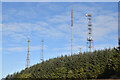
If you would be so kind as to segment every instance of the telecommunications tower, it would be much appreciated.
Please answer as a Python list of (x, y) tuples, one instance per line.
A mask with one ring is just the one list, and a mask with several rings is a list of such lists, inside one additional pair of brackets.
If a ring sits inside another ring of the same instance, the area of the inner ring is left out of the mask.
[(71, 14), (71, 56), (73, 53), (73, 9), (72, 7)]
[(29, 48), (30, 38), (28, 36), (28, 42), (27, 40), (28, 44), (28, 49), (26, 62), (26, 67), (27, 69), (30, 65), (30, 61), (29, 54), (30, 56), (29, 52)]
[(39, 59), (43, 62), (44, 61), (43, 57), (43, 53), (44, 45), (43, 47), (44, 43), (43, 45), (44, 41), (45, 40), (41, 40), (41, 59)]
[(87, 42), (87, 52), (91, 53), (91, 51), (92, 51), (94, 47), (93, 44), (92, 31), (91, 16), (91, 14), (86, 14), (86, 16), (88, 19), (88, 29)]

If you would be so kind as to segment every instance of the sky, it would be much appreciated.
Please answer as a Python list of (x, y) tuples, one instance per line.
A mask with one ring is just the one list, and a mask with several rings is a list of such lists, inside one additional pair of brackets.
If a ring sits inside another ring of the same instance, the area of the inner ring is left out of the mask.
[(118, 2), (120, 0), (0, 0), (3, 2)]
[(31, 66), (40, 62), (41, 46), (41, 40), (44, 40), (44, 60), (48, 60), (48, 59), (63, 55), (70, 55), (70, 51), (71, 27), (71, 8), (73, 8), (73, 43), (74, 51), (73, 49), (74, 54), (78, 54), (79, 47), (80, 48), (82, 48), (82, 52), (86, 51), (86, 40), (87, 36), (88, 26), (87, 27), (88, 22), (87, 18), (85, 16), (86, 12), (92, 14), (93, 33), (94, 45), (94, 49), (98, 50), (99, 49), (111, 48), (117, 46), (118, 46), (118, 3), (116, 2), (58, 2), (60, 3), (54, 2), (18, 2), (20, 3), (16, 2), (7, 3), (9, 2), (5, 2), (3, 3), (2, 4), (2, 49), (2, 61), (2, 77), (4, 77), (8, 74), (11, 74), (15, 72), (20, 71), (25, 68), (27, 53), (27, 40), (29, 36), (31, 41), (30, 44), (30, 64)]
[(2, 20), (2, 16), (1, 18), (2, 14), (1, 11), (2, 13), (2, 6), (0, 1), (0, 80), (2, 76), (2, 24), (1, 26), (2, 22), (1, 24)]

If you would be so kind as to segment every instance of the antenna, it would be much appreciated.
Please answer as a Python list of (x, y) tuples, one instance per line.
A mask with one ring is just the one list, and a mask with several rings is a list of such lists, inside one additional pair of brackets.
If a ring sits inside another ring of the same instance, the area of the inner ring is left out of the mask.
[(26, 62), (26, 67), (27, 69), (30, 65), (30, 63), (29, 54), (30, 56), (29, 52), (29, 48), (30, 38), (28, 36), (28, 42), (27, 40), (28, 44), (28, 49)]
[(93, 44), (92, 33), (92, 29), (91, 18), (91, 14), (86, 14), (86, 16), (88, 19), (88, 29), (87, 42), (87, 52), (91, 53), (91, 52), (93, 48)]
[[(120, 23), (118, 23), (118, 49), (120, 52)], [(118, 22), (120, 22), (120, 1), (118, 4)]]
[(73, 9), (72, 7), (71, 14), (71, 56), (73, 53)]
[(78, 52), (79, 52), (80, 55), (81, 53), (81, 49), (80, 47)]
[(44, 45), (43, 47), (44, 43), (43, 45), (44, 41), (45, 40), (41, 40), (41, 59), (39, 59), (43, 62), (44, 61), (43, 57), (43, 53)]

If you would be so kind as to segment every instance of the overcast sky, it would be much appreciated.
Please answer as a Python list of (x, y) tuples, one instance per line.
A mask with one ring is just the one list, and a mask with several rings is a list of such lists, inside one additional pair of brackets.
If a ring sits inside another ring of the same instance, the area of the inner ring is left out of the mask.
[(25, 68), (26, 59), (27, 53), (27, 39), (29, 35), (31, 41), (30, 44), (30, 61), (31, 65), (33, 65), (40, 62), (41, 44), (41, 40), (44, 40), (44, 59), (47, 60), (51, 58), (63, 55), (70, 55), (70, 42), (71, 34), (70, 36), (71, 25), (70, 21), (71, 15), (71, 8), (73, 8), (74, 24), (73, 32), (74, 38), (73, 42), (74, 48), (74, 53), (77, 54), (80, 47), (82, 48), (82, 52), (87, 50), (86, 49), (86, 45), (87, 29), (88, 28), (87, 24), (88, 20), (85, 16), (86, 12), (92, 14), (93, 34), (94, 44), (94, 48), (97, 49), (102, 49), (111, 47), (111, 48), (118, 45), (118, 19), (118, 3), (116, 2), (101, 2), (97, 3), (93, 2), (68, 3), (38, 3), (31, 3), (29, 2), (25, 3), (21, 2), (17, 3), (11, 3), (3, 3), (2, 6), (2, 22), (3, 24), (2, 28), (3, 36), (2, 42), (3, 44), (2, 49), (3, 47), (3, 77), (10, 73), (15, 73), (13, 72), (19, 71)]

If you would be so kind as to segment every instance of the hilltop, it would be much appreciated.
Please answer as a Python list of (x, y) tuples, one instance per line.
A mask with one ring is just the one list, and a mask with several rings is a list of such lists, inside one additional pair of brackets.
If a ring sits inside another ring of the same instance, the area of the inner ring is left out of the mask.
[(17, 80), (19, 78), (38, 78), (40, 79), (45, 78), (49, 79), (64, 78), (72, 78), (89, 79), (101, 79), (116, 78), (120, 78), (120, 52), (116, 50), (118, 49), (112, 48), (114, 49), (108, 49), (95, 51), (91, 53), (87, 53), (85, 52), (80, 54), (76, 54), (71, 56), (64, 55), (66, 56), (57, 57), (43, 62), (30, 67), (31, 68), (25, 68), (27, 69), (20, 71), (22, 72), (13, 73), (15, 74), (9, 75), (6, 78), (6, 80), (12, 79), (10, 78), (17, 78), (14, 80)]

